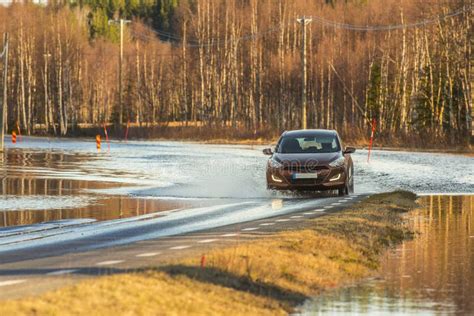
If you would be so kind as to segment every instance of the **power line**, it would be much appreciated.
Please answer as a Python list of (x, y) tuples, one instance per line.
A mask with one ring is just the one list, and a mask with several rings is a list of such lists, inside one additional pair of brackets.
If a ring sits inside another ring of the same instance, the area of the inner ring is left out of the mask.
[[(324, 26), (355, 31), (388, 31), (421, 27), (451, 18), (471, 11), (473, 7), (469, 6), (449, 13), (412, 23), (405, 24), (365, 26), (331, 21), (318, 16), (310, 16), (314, 21)], [(207, 43), (201, 43), (194, 41), (187, 41), (186, 47), (206, 47), (217, 46), (236, 41), (246, 41), (259, 39), (268, 34), (281, 30), (285, 26), (290, 25), (294, 22), (290, 22), (275, 26), (264, 31), (256, 33), (247, 34), (237, 38), (233, 39), (212, 38), (207, 40)], [(150, 31), (160, 37), (165, 37), (180, 43), (183, 39), (177, 35), (163, 31), (150, 29)], [(145, 34), (140, 34), (137, 32), (133, 32), (134, 36), (141, 37), (145, 36), (149, 39), (153, 39), (152, 36)]]
[[(187, 41), (188, 44), (185, 45), (188, 47), (209, 47), (222, 45), (226, 43), (230, 43), (234, 41), (239, 41), (243, 40), (244, 41), (255, 40), (260, 38), (266, 35), (274, 32), (280, 30), (283, 26), (278, 26), (271, 28), (261, 32), (248, 34), (234, 39), (212, 38), (205, 41), (209, 42), (200, 44), (199, 42), (195, 41)], [(169, 39), (173, 39), (177, 42), (184, 40), (178, 36), (173, 34), (155, 30), (151, 29), (148, 31), (150, 31), (161, 37), (168, 37)], [(152, 40), (152, 36), (145, 34), (140, 34), (134, 31), (132, 31), (134, 35), (145, 36)]]
[(387, 25), (366, 26), (360, 25), (356, 25), (343, 23), (332, 21), (327, 20), (321, 17), (313, 16), (313, 20), (323, 25), (332, 27), (337, 28), (350, 30), (357, 31), (389, 31), (394, 30), (414, 28), (421, 27), (451, 18), (468, 12), (472, 10), (472, 7), (469, 7), (457, 10), (447, 14), (442, 15), (421, 21), (407, 24)]
[(150, 30), (154, 33), (162, 37), (165, 37), (169, 39), (180, 41), (182, 40), (181, 38), (171, 33), (166, 32), (158, 30)]
[[(376, 25), (372, 26), (366, 25), (357, 25), (328, 20), (319, 16), (308, 16), (314, 21), (324, 26), (355, 31), (387, 31), (420, 27), (435, 23), (472, 11), (472, 5), (449, 13), (412, 23), (391, 25)], [(217, 46), (236, 41), (249, 41), (261, 38), (268, 34), (281, 30), (283, 27), (294, 24), (292, 22), (288, 22), (270, 28), (264, 31), (256, 33), (250, 33), (234, 39), (212, 38), (205, 41), (208, 43), (200, 43), (196, 41), (187, 41), (186, 47), (206, 47)], [(148, 29), (153, 33), (159, 37), (164, 37), (177, 42), (181, 42), (183, 39), (178, 35), (159, 30)], [(132, 30), (133, 36), (139, 37), (145, 40), (156, 39), (151, 35), (142, 33)], [(20, 27), (12, 29), (16, 30)]]

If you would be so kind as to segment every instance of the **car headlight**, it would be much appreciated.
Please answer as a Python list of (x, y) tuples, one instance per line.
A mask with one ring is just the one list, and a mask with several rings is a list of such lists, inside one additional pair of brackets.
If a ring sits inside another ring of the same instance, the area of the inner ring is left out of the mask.
[(273, 159), (272, 158), (269, 162), (271, 167), (274, 168), (278, 169), (283, 167), (283, 164)]
[(343, 166), (345, 162), (345, 158), (343, 157), (339, 157), (341, 158), (338, 158), (330, 163), (328, 164), (332, 167), (339, 167)]

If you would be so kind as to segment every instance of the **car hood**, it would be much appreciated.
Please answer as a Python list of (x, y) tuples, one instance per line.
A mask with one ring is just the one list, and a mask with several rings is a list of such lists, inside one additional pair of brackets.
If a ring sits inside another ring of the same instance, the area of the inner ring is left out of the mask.
[(297, 163), (301, 165), (304, 165), (308, 163), (313, 164), (322, 165), (326, 165), (338, 158), (342, 156), (340, 152), (336, 152), (334, 153), (325, 153), (303, 154), (288, 154), (276, 153), (273, 155), (273, 159), (283, 164), (289, 164), (293, 163), (293, 164)]

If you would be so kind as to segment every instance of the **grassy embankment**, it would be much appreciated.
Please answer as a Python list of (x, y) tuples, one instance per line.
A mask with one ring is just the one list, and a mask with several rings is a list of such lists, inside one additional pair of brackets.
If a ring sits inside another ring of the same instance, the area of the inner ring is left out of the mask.
[(304, 223), (302, 227), (263, 238), (212, 251), (207, 256), (206, 268), (200, 269), (200, 258), (190, 258), (137, 272), (103, 277), (84, 281), (76, 285), (45, 294), (40, 297), (4, 302), (0, 306), (0, 314), (75, 314), (98, 315), (123, 314), (153, 314), (186, 315), (190, 314), (275, 315), (288, 313), (308, 298), (319, 294), (323, 291), (355, 282), (376, 272), (381, 254), (388, 248), (412, 237), (412, 233), (404, 226), (402, 215), (416, 206), (415, 195), (405, 192), (375, 195), (348, 210), (327, 215)]

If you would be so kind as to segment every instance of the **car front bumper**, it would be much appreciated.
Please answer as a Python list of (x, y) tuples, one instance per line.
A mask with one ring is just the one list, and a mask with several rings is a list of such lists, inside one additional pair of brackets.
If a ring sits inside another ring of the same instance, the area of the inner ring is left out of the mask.
[(271, 168), (267, 168), (267, 185), (269, 189), (282, 190), (314, 190), (319, 191), (339, 189), (345, 187), (347, 175), (344, 167), (340, 167), (332, 168), (328, 167), (328, 168), (317, 171), (317, 179), (295, 179), (294, 174), (298, 172), (288, 170)]

